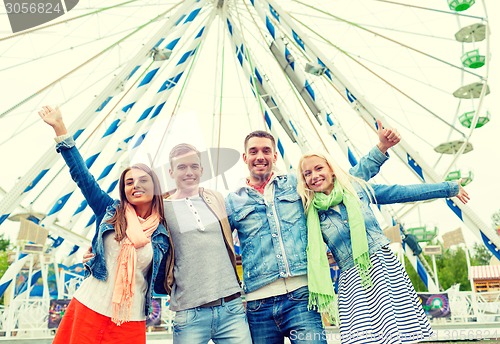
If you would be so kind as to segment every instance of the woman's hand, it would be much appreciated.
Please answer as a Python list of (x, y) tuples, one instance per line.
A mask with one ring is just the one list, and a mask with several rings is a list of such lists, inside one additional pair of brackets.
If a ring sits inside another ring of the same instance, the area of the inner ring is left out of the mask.
[(377, 133), (379, 137), (379, 142), (377, 146), (382, 153), (385, 154), (389, 148), (393, 147), (401, 141), (401, 137), (397, 129), (393, 128), (383, 128), (381, 121), (377, 119), (377, 127), (378, 125)]
[(90, 248), (84, 253), (82, 261), (84, 265), (85, 264), (93, 258), (95, 257), (95, 254), (92, 253), (92, 247), (88, 247)]
[(43, 106), (41, 110), (38, 113), (42, 120), (53, 128), (57, 136), (65, 135), (67, 134), (67, 130), (64, 123), (60, 109), (57, 106), (55, 109), (49, 106)]
[(463, 179), (459, 179), (458, 182), (459, 189), (459, 193), (455, 196), (463, 203), (466, 204), (470, 199), (469, 195), (468, 194), (461, 184), (462, 180)]

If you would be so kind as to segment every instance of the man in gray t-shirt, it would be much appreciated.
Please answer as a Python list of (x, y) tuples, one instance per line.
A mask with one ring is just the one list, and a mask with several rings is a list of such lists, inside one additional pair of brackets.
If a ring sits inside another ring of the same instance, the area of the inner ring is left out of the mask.
[[(160, 273), (158, 282), (164, 281), (162, 288), (171, 296), (170, 305), (171, 310), (175, 311), (173, 343), (207, 343), (211, 338), (214, 342), (235, 343), (248, 343), (252, 342), (244, 307), (241, 298), (239, 280), (236, 270), (235, 255), (231, 232), (225, 210), (224, 199), (219, 192), (198, 187), (203, 170), (199, 151), (195, 147), (188, 144), (179, 144), (170, 151), (170, 175), (175, 181), (177, 189), (165, 195), (164, 204), (170, 243), (164, 275)], [(157, 286), (155, 290), (161, 293)]]

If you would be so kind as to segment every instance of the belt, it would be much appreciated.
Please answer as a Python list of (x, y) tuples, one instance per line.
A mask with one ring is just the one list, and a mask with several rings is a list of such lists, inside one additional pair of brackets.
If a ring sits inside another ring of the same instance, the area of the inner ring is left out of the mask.
[(237, 292), (237, 293), (212, 301), (199, 306), (204, 308), (207, 307), (213, 307), (222, 305), (224, 301), (224, 303), (229, 302), (240, 297), (242, 297), (241, 296), (240, 292)]

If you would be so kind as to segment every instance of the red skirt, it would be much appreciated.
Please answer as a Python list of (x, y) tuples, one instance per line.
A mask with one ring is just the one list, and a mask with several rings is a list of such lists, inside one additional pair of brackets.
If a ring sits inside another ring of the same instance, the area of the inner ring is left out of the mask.
[(146, 325), (145, 321), (134, 321), (126, 322), (118, 326), (112, 322), (110, 317), (105, 316), (95, 312), (84, 305), (74, 298), (72, 298), (58, 328), (54, 339), (53, 344), (121, 344), (125, 343), (138, 344), (142, 344), (146, 343)]

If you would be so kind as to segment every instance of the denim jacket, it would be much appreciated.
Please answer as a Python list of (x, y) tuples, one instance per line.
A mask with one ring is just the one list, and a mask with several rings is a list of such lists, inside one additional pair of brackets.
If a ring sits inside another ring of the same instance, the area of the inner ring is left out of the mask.
[[(341, 202), (337, 211), (332, 208), (322, 211), (318, 211), (323, 238), (330, 249), (340, 269), (345, 270), (352, 268), (354, 266), (347, 212), (345, 205)], [(443, 182), (435, 184), (397, 185), (385, 185), (371, 184), (374, 191), (375, 199), (372, 203), (383, 204), (387, 204), (412, 202), (438, 198), (452, 197), (458, 194), (459, 188), (457, 182)], [(385, 236), (370, 206), (372, 201), (363, 188), (358, 184), (354, 184), (360, 200), (365, 223), (369, 250), (369, 254), (371, 255), (390, 242)]]
[[(226, 207), (231, 228), (238, 230), (242, 258), (244, 289), (247, 293), (252, 292), (280, 278), (303, 275), (307, 274), (307, 261), (306, 257), (307, 237), (306, 221), (301, 198), (297, 192), (297, 176), (291, 175), (278, 175), (271, 181), (274, 185), (274, 191), (273, 202), (270, 204), (266, 202), (261, 194), (252, 188), (244, 186), (226, 196)], [(367, 180), (377, 174), (382, 164), (387, 160), (387, 156), (381, 153), (376, 146), (354, 167), (350, 169), (351, 174)]]
[[(106, 268), (103, 237), (105, 233), (114, 232), (114, 227), (107, 222), (114, 214), (119, 203), (119, 200), (114, 200), (105, 192), (101, 189), (89, 171), (72, 138), (69, 138), (56, 145), (56, 150), (61, 153), (70, 171), (71, 176), (81, 191), (95, 215), (96, 219), (96, 231), (92, 240), (92, 252), (96, 255), (85, 264), (86, 269), (85, 274), (87, 278), (91, 273), (96, 279), (104, 281), (108, 278), (108, 273)], [(153, 250), (153, 263), (147, 277), (148, 283), (148, 289), (146, 294), (145, 311), (146, 316), (152, 312), (151, 301), (153, 287), (153, 283), (160, 269), (165, 266), (160, 263), (169, 247), (168, 236), (165, 226), (160, 223), (158, 227), (153, 233), (151, 239)]]

